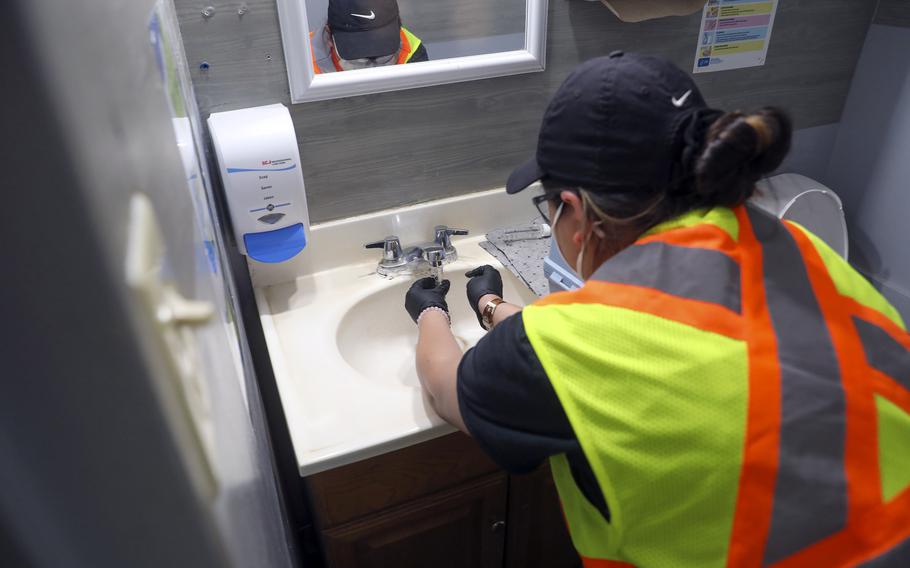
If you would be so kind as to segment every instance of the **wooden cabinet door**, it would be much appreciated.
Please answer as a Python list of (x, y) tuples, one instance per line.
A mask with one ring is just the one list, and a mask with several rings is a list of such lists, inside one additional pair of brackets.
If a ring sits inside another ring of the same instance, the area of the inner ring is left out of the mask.
[(327, 564), (330, 568), (501, 568), (503, 564), (507, 491), (507, 477), (503, 474), (496, 474), (437, 493), (363, 519), (328, 529), (322, 532)]
[(506, 568), (575, 568), (581, 566), (581, 561), (571, 541), (564, 519), (555, 485), (547, 463), (529, 475), (510, 475), (508, 530)]

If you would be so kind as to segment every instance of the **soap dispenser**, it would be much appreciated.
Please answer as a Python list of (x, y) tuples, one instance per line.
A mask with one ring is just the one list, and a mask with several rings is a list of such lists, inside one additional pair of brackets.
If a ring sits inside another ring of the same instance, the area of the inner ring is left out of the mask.
[(288, 109), (282, 103), (212, 114), (208, 122), (238, 246), (241, 253), (256, 261), (264, 263), (281, 263), (294, 257), (306, 247), (309, 234), (309, 219), (296, 135)]

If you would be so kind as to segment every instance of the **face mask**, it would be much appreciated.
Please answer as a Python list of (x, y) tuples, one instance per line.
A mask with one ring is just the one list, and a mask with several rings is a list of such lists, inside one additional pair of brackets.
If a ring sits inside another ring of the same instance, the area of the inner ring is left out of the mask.
[(590, 232), (586, 236), (582, 243), (582, 245), (576, 260), (576, 273), (581, 277), (583, 273), (582, 267), (587, 244), (592, 234), (596, 234), (600, 239), (604, 239), (605, 235), (599, 227), (604, 222), (598, 221), (592, 224)]
[[(574, 275), (581, 279), (582, 279), (582, 267), (587, 243), (590, 236), (590, 232), (582, 243), (581, 248), (576, 258)], [(561, 202), (554, 216), (551, 226), (551, 231), (555, 236), (555, 229), (564, 207), (565, 202)], [(562, 254), (554, 236), (554, 241), (556, 244), (556, 254), (559, 261), (567, 267), (569, 266)]]
[[(555, 227), (558, 222), (563, 209), (564, 203), (560, 203), (559, 207), (553, 218), (551, 225), (552, 234), (550, 250), (551, 250), (549, 257), (545, 261), (545, 275), (551, 270), (555, 273), (548, 278), (548, 286), (551, 293), (564, 291), (567, 289), (574, 289), (582, 286), (583, 283), (578, 275), (574, 273), (571, 267), (562, 254), (559, 245), (555, 236)], [(558, 269), (552, 267), (557, 264)], [(549, 270), (547, 267), (548, 263), (550, 266)], [(559, 276), (554, 275), (559, 272)]]
[(379, 57), (368, 58), (349, 60), (341, 59), (339, 56), (339, 63), (343, 70), (347, 71), (351, 70), (362, 69), (392, 65), (396, 63), (398, 54), (397, 50), (395, 53)]
[(395, 63), (395, 54), (381, 58), (372, 58), (353, 60), (339, 60), (342, 69), (346, 71), (371, 68), (391, 65)]

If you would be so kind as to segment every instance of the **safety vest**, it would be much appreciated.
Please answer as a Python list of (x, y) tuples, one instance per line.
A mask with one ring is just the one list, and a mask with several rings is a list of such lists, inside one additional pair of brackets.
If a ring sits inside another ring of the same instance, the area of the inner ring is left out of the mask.
[(752, 207), (696, 211), (656, 228), (602, 265), (580, 290), (550, 295), (522, 311), (527, 335), (564, 409), (609, 506), (609, 521), (590, 504), (574, 481), (565, 455), (551, 457), (551, 466), (573, 542), (588, 568), (622, 566), (646, 568), (910, 566), (910, 341), (899, 314), (873, 287), (817, 237), (795, 224), (782, 222)]
[[(310, 32), (311, 47), (314, 70), (315, 74), (319, 74), (343, 71), (340, 60), (336, 51), (329, 48), (325, 41), (313, 41), (314, 36), (314, 32)], [(408, 63), (414, 55), (421, 44), (421, 40), (405, 28), (401, 26), (400, 31), (401, 44), (396, 65)]]

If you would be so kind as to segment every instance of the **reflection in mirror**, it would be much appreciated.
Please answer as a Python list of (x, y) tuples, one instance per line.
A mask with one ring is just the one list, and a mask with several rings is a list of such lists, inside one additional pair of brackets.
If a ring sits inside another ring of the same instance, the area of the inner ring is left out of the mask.
[(277, 0), (292, 99), (295, 103), (418, 87), (544, 70), (547, 0)]
[(525, 46), (526, 0), (403, 0), (306, 0), (307, 19), (317, 74), (366, 68), (519, 50)]

